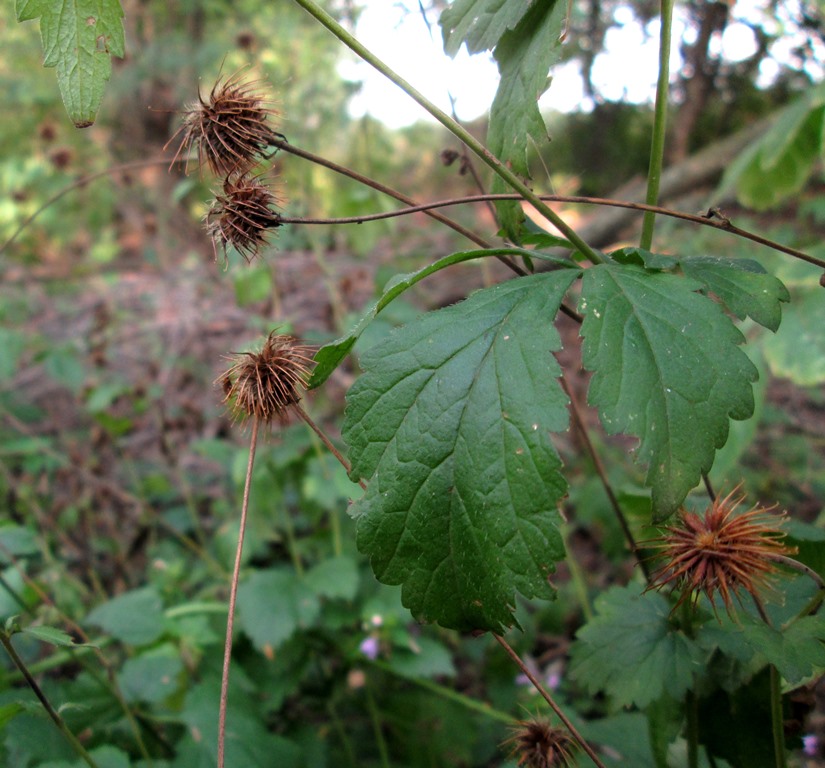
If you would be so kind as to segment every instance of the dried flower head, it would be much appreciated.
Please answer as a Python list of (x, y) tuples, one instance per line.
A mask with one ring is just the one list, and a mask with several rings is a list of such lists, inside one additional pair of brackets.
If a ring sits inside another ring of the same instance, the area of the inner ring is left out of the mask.
[(232, 365), (218, 380), (224, 392), (224, 403), (228, 403), (235, 417), (245, 421), (250, 418), (256, 418), (265, 424), (277, 419), (282, 423), (286, 423), (288, 407), (299, 404), (301, 392), (306, 386), (312, 364), (312, 349), (299, 343), (295, 338), (272, 331), (259, 353), (249, 352), (237, 354), (230, 358)]
[(275, 142), (285, 138), (270, 127), (268, 119), (278, 113), (267, 104), (254, 83), (242, 82), (238, 73), (230, 77), (218, 79), (206, 101), (199, 93), (198, 101), (185, 110), (183, 123), (169, 142), (182, 135), (175, 159), (193, 149), (197, 150), (199, 168), (206, 164), (216, 174), (225, 176), (235, 172), (243, 172), (255, 165), (262, 154)]
[(539, 720), (519, 721), (512, 737), (504, 743), (512, 745), (511, 757), (518, 758), (517, 765), (529, 768), (565, 768), (571, 764), (573, 751), (576, 744), (567, 731), (551, 726), (548, 722)]
[(272, 208), (280, 203), (274, 192), (255, 178), (242, 176), (229, 178), (224, 182), (223, 195), (217, 195), (205, 217), (207, 234), (211, 237), (217, 254), (218, 245), (225, 253), (228, 245), (234, 247), (247, 261), (251, 261), (265, 244), (268, 230), (281, 226), (281, 216)]
[(776, 570), (776, 557), (795, 553), (794, 549), (784, 545), (782, 540), (786, 534), (780, 527), (786, 515), (772, 515), (769, 509), (757, 506), (741, 514), (734, 512), (746, 496), (736, 496), (739, 486), (725, 497), (715, 499), (702, 515), (682, 510), (679, 525), (665, 527), (666, 534), (654, 541), (661, 551), (658, 556), (665, 559), (665, 564), (652, 576), (651, 588), (661, 588), (671, 583), (681, 593), (676, 606), (689, 599), (695, 602), (703, 592), (716, 611), (715, 597), (719, 594), (729, 615), (733, 615), (733, 596), (741, 601), (741, 592), (749, 593), (761, 610), (760, 590), (770, 586), (770, 577)]

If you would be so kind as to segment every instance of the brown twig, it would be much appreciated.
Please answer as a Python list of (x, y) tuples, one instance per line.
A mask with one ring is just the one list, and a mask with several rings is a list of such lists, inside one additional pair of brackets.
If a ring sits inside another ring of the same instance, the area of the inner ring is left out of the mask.
[(545, 700), (567, 729), (575, 740), (588, 755), (598, 768), (606, 768), (604, 764), (568, 718), (555, 702), (549, 693), (520, 657), (501, 635), (493, 633), (495, 639)]
[(224, 768), (229, 675), (230, 671), (235, 609), (238, 589), (245, 531), (246, 525), (253, 468), (260, 422), (256, 416), (253, 421), (248, 462), (243, 495), (237, 547), (231, 582), (225, 643), (219, 706), (217, 756), (217, 768)]
[[(549, 195), (539, 195), (543, 201), (625, 208), (642, 212), (650, 212), (721, 230), (766, 246), (825, 269), (825, 260), (816, 257), (735, 226), (727, 218), (711, 217), (682, 212), (658, 206), (612, 199), (565, 195)], [(354, 217), (330, 218), (296, 218), (282, 217), (281, 223), (326, 224), (361, 223), (391, 218), (417, 212), (424, 212), (448, 206), (490, 201), (522, 199), (518, 194), (484, 194), (448, 199), (387, 212)]]
[[(351, 472), (351, 465), (331, 441), (327, 435), (316, 424), (299, 403), (297, 403), (292, 406), (294, 410), (299, 416), (313, 431), (321, 440), (328, 449), (344, 468), (348, 474)], [(363, 479), (359, 478), (358, 483), (363, 490), (367, 491), (367, 486)]]
[(584, 444), (586, 450), (591, 459), (605, 491), (611, 506), (622, 530), (625, 538), (645, 577), (646, 581), (650, 582), (649, 566), (639, 549), (624, 513), (613, 490), (603, 464), (590, 438), (580, 409), (574, 394), (562, 375), (561, 384), (569, 398), (574, 421)]

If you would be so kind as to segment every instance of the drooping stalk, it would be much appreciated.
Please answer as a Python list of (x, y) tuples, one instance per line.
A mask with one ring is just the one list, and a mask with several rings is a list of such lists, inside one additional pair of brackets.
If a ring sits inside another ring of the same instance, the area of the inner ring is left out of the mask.
[[(647, 205), (656, 205), (658, 201), (659, 188), (662, 172), (666, 131), (669, 87), (669, 64), (671, 43), (673, 0), (661, 0), (661, 15), (659, 49), (659, 64), (652, 140), (651, 145), (646, 201)], [(655, 216), (652, 212), (645, 212), (640, 244), (643, 249), (650, 249), (652, 244)]]
[(294, 0), (361, 58), (399, 87), (462, 142), (513, 189), (534, 206), (539, 213), (552, 222), (557, 229), (589, 260), (594, 264), (603, 262), (603, 258), (580, 237), (555, 211), (551, 209), (504, 164), (468, 131), (445, 112), (439, 108), (364, 46), (347, 30), (313, 0)]

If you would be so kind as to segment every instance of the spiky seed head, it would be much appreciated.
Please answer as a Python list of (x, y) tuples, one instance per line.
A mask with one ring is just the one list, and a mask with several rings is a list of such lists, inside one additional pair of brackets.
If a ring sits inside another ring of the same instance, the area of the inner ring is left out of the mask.
[(664, 560), (663, 565), (652, 575), (650, 588), (659, 589), (671, 583), (680, 594), (676, 607), (689, 599), (694, 602), (704, 593), (716, 611), (715, 597), (720, 596), (728, 615), (734, 616), (733, 597), (741, 602), (742, 593), (748, 593), (761, 608), (760, 592), (770, 587), (771, 576), (776, 572), (776, 557), (795, 554), (796, 550), (785, 545), (782, 541), (786, 534), (781, 528), (787, 515), (771, 515), (771, 509), (757, 506), (737, 515), (736, 510), (745, 498), (738, 486), (725, 497), (714, 500), (702, 515), (682, 510), (678, 525), (665, 527), (664, 535), (651, 541), (660, 551), (656, 557)]
[[(199, 94), (198, 101), (187, 107), (182, 124), (169, 143), (180, 137), (180, 143), (173, 162), (181, 155), (196, 149), (199, 169), (206, 165), (217, 175), (227, 176), (231, 173), (243, 173), (255, 165), (270, 146), (283, 137), (269, 126), (270, 118), (278, 116), (277, 111), (268, 105), (254, 82), (242, 82), (239, 73), (227, 78), (219, 78), (206, 100)], [(189, 172), (188, 160), (185, 172)]]
[(288, 418), (288, 409), (300, 402), (302, 392), (306, 386), (313, 361), (311, 348), (300, 344), (295, 338), (288, 335), (278, 334), (277, 330), (271, 332), (259, 352), (247, 352), (234, 355), (230, 358), (231, 366), (218, 380), (224, 394), (224, 403), (228, 404), (235, 418), (244, 421), (254, 417), (267, 425), (276, 419), (284, 425)]
[(511, 745), (511, 758), (518, 758), (517, 765), (529, 768), (567, 768), (571, 763), (576, 744), (567, 731), (552, 726), (546, 721), (534, 719), (520, 722), (515, 728), (512, 737), (504, 743)]
[(281, 216), (274, 208), (281, 203), (275, 193), (258, 179), (247, 176), (229, 178), (225, 180), (222, 195), (216, 195), (205, 217), (207, 234), (211, 237), (216, 253), (219, 247), (225, 254), (227, 246), (233, 246), (248, 262), (257, 256), (261, 247), (265, 245), (268, 231), (281, 226)]

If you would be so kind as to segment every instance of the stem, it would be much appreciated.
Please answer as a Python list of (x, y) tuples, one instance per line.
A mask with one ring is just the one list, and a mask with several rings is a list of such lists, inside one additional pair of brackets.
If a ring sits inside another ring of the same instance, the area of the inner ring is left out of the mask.
[(603, 464), (591, 441), (575, 396), (562, 375), (561, 382), (562, 386), (569, 398), (573, 417), (580, 435), (607, 495), (609, 501), (627, 542), (648, 583), (650, 583), (650, 575), (649, 566), (645, 558), (641, 554), (630, 527), (611, 485)]
[(497, 709), (437, 683), (427, 678), (414, 677), (403, 675), (397, 672), (388, 664), (380, 660), (371, 660), (370, 664), (387, 673), (399, 676), (407, 682), (411, 683), (471, 710), (490, 718), (513, 726), (518, 721), (510, 715)]
[[(686, 731), (687, 753), (687, 760), (688, 768), (698, 768), (699, 724), (698, 700), (694, 690), (689, 689), (685, 695)], [(687, 637), (693, 638), (694, 632), (692, 608), (689, 601), (685, 601), (681, 607), (680, 626)]]
[(604, 764), (555, 702), (541, 683), (518, 655), (502, 636), (493, 632), (493, 636), (540, 694), (563, 723), (575, 740), (587, 754), (598, 768), (606, 768)]
[[(713, 209), (706, 214), (692, 214), (660, 206), (613, 199), (571, 195), (543, 194), (539, 198), (545, 201), (621, 208), (665, 216), (726, 232), (762, 245), (825, 269), (825, 260), (735, 226), (728, 218), (721, 216)], [(426, 213), (437, 208), (479, 202), (521, 199), (520, 195), (509, 193), (497, 193), (459, 197), (418, 205), (413, 205), (399, 210), (359, 216), (334, 218), (299, 218), (281, 217), (279, 221), (283, 224), (332, 224), (361, 223), (392, 218), (418, 212)], [(483, 247), (490, 247), (483, 239), (473, 237), (472, 240)], [(519, 269), (521, 274), (527, 274)]]
[(589, 600), (587, 584), (583, 570), (573, 553), (568, 543), (568, 535), (570, 531), (570, 526), (565, 525), (562, 530), (563, 539), (566, 553), (565, 560), (570, 571), (570, 576), (586, 622), (588, 622), (593, 619), (594, 615), (593, 609)]
[[(337, 449), (326, 434), (320, 429), (306, 412), (300, 404), (294, 404), (293, 407), (302, 420), (310, 427), (345, 469), (349, 475), (351, 471), (351, 467), (349, 463)], [(359, 478), (358, 483), (365, 492), (367, 487), (363, 479)]]
[(687, 762), (688, 768), (698, 768), (699, 723), (698, 712), (698, 701), (694, 691), (690, 690), (686, 693), (686, 730), (687, 752)]
[[(669, 84), (669, 63), (671, 43), (673, 0), (661, 0), (661, 11), (658, 76), (656, 94), (654, 123), (651, 147), (646, 202), (654, 206), (658, 201), (659, 189), (662, 171), (666, 131)], [(640, 246), (649, 250), (652, 244), (655, 216), (650, 212), (646, 212), (644, 218)]]
[(556, 213), (551, 209), (510, 170), (468, 131), (447, 114), (436, 106), (365, 47), (359, 41), (313, 0), (294, 0), (302, 7), (360, 57), (398, 86), (458, 138), (513, 189), (533, 205), (540, 214), (551, 221), (562, 234), (592, 263), (602, 263), (602, 257), (593, 249)]
[(224, 768), (225, 745), (229, 674), (231, 663), (231, 658), (234, 618), (247, 516), (252, 475), (259, 428), (259, 419), (255, 418), (253, 422), (248, 462), (243, 495), (238, 542), (231, 583), (224, 653), (219, 709), (217, 759), (217, 768)]
[[(415, 200), (406, 195), (371, 178), (305, 150), (299, 148), (285, 141), (272, 141), (272, 146), (354, 180), (361, 184), (380, 192), (409, 206), (415, 207)], [(430, 217), (442, 223), (481, 247), (486, 248), (491, 247), (489, 242), (457, 222), (429, 208), (423, 208), (420, 210)], [(522, 275), (527, 274), (514, 262), (505, 258), (499, 259), (516, 273)]]
[(776, 768), (786, 768), (787, 764), (785, 747), (781, 685), (780, 677), (777, 668), (773, 665), (769, 665), (770, 680), (771, 716), (775, 764)]
[(367, 700), (367, 704), (374, 731), (377, 746), (379, 751), (382, 768), (390, 768), (388, 752), (386, 742), (381, 727), (380, 715), (376, 706), (369, 683), (366, 684), (365, 691)]
[(0, 632), (0, 641), (15, 665), (21, 673), (29, 686), (41, 703), (49, 716), (71, 745), (80, 758), (84, 760), (90, 768), (98, 768), (96, 763), (51, 704), (38, 684), (29, 671), (21, 657), (16, 652), (9, 636), (6, 632)]

